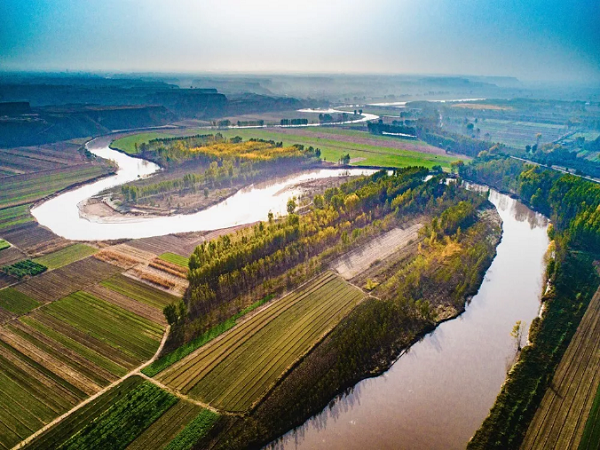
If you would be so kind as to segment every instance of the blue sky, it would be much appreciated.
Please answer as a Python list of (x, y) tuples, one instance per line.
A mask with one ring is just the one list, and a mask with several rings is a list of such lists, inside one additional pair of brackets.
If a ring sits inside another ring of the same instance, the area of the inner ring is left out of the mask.
[(297, 72), (510, 75), (527, 80), (600, 81), (600, 0), (521, 0), (306, 0), (291, 2), (263, 0), (0, 0), (0, 70), (158, 71), (169, 72)]

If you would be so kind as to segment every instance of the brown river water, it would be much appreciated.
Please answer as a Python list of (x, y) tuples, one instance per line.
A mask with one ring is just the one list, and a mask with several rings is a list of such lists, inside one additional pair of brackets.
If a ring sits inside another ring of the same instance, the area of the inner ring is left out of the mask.
[(488, 414), (492, 406), (515, 356), (515, 342), (510, 333), (517, 320), (521, 320), (527, 328), (539, 313), (541, 295), (543, 288), (544, 256), (548, 246), (547, 220), (511, 197), (492, 191), (489, 199), (497, 208), (503, 221), (503, 233), (496, 256), (486, 274), (479, 292), (474, 296), (461, 316), (442, 324), (403, 354), (389, 370), (380, 376), (359, 382), (350, 392), (339, 397), (323, 411), (268, 447), (279, 449), (428, 449), (463, 449)]

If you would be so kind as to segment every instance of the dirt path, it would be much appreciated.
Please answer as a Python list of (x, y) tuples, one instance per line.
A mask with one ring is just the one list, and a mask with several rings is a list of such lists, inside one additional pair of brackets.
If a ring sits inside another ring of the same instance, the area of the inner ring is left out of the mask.
[(567, 350), (558, 366), (552, 381), (530, 425), (521, 448), (526, 449), (570, 449), (577, 450), (600, 382), (600, 288), (594, 296)]
[(141, 373), (141, 370), (153, 363), (159, 356), (163, 349), (170, 331), (170, 326), (167, 326), (158, 349), (150, 360), (129, 372), (121, 378), (108, 385), (73, 408), (62, 415), (56, 418), (12, 448), (12, 450), (20, 449), (31, 442), (36, 438), (78, 410), (82, 408), (106, 392), (115, 387), (128, 378), (135, 375), (139, 375), (148, 380), (153, 381)]

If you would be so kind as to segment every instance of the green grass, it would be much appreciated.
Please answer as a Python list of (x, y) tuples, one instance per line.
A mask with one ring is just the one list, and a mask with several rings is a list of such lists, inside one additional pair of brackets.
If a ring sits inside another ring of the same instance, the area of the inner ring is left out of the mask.
[(43, 265), (51, 269), (56, 269), (80, 260), (85, 258), (97, 252), (99, 249), (83, 244), (75, 244), (44, 256), (34, 259), (33, 261)]
[(117, 275), (100, 283), (104, 287), (124, 295), (130, 298), (154, 307), (162, 310), (166, 305), (181, 300), (177, 297), (159, 290), (151, 287), (144, 283), (122, 275)]
[(26, 223), (30, 222), (34, 220), (29, 211), (31, 205), (28, 204), (24, 205), (7, 208), (0, 210), (0, 230), (9, 228)]
[(159, 258), (167, 262), (168, 262), (187, 268), (189, 262), (189, 258), (173, 253), (167, 252), (160, 255)]
[[(321, 157), (330, 162), (337, 162), (344, 155), (348, 153), (351, 158), (366, 158), (353, 165), (366, 165), (392, 167), (422, 166), (430, 168), (438, 164), (449, 171), (451, 162), (456, 161), (459, 157), (434, 154), (393, 148), (386, 145), (392, 138), (396, 144), (401, 139), (370, 135), (365, 132), (324, 127), (316, 130), (330, 134), (332, 139), (324, 139), (310, 136), (285, 134), (270, 130), (252, 129), (228, 130), (221, 131), (225, 137), (239, 136), (245, 139), (253, 137), (281, 141), (286, 145), (301, 144), (307, 146), (317, 147), (321, 149)], [(339, 141), (335, 139), (335, 135), (344, 135), (375, 139), (382, 142), (380, 146), (369, 145), (357, 143)], [(406, 144), (417, 144), (422, 142), (410, 140)]]
[(273, 296), (269, 295), (249, 306), (225, 321), (211, 328), (201, 335), (170, 353), (162, 356), (153, 363), (142, 370), (142, 373), (152, 378), (170, 366), (217, 337), (235, 326), (238, 320), (245, 315), (271, 300)]
[(161, 389), (152, 383), (146, 381), (126, 393), (98, 416), (64, 443), (60, 448), (66, 450), (92, 449), (97, 450), (111, 450), (124, 449), (132, 442), (147, 428), (178, 401), (177, 397)]
[(139, 145), (147, 142), (154, 139), (165, 138), (171, 138), (175, 136), (168, 134), (156, 132), (148, 132), (144, 133), (136, 134), (128, 136), (115, 140), (111, 143), (111, 147), (124, 151), (126, 153), (136, 155), (140, 151), (136, 151), (135, 144)]
[(11, 244), (6, 241), (2, 239), (0, 239), (0, 251), (5, 249), (10, 248)]
[(331, 272), (327, 272), (319, 278), (297, 290), (237, 327), (212, 346), (207, 346), (196, 352), (193, 356), (163, 372), (157, 379), (169, 386), (204, 402), (229, 411), (248, 411), (256, 401), (263, 397), (287, 368), (318, 343), (323, 334), (334, 327), (363, 297), (363, 293)]
[(159, 325), (114, 305), (99, 299), (89, 294), (79, 291), (44, 307), (44, 312), (105, 343), (120, 351), (129, 355), (140, 363), (152, 357), (157, 349), (163, 333), (163, 328)]
[(180, 401), (172, 407), (140, 435), (135, 441), (131, 443), (127, 450), (145, 450), (151, 448), (156, 450), (163, 449), (176, 437), (185, 429), (187, 425), (199, 415), (204, 409), (194, 404), (184, 401)]
[(24, 314), (39, 306), (40, 303), (11, 287), (0, 290), (0, 307), (16, 314)]
[(35, 262), (31, 260), (24, 260), (8, 266), (3, 267), (2, 271), (9, 275), (13, 276), (19, 279), (28, 276), (34, 276), (42, 273), (47, 270), (47, 267), (41, 264)]
[(580, 450), (592, 450), (600, 448), (600, 386), (599, 386), (595, 397), (593, 405), (588, 417), (580, 444), (578, 448)]
[(176, 436), (165, 448), (165, 450), (188, 450), (192, 448), (196, 442), (197, 442), (208, 433), (218, 418), (218, 415), (208, 410), (203, 410), (200, 414), (185, 427), (183, 431)]
[(42, 434), (25, 447), (26, 450), (42, 450), (59, 448), (63, 443), (82, 429), (91, 422), (109, 409), (114, 402), (122, 398), (129, 392), (135, 389), (144, 382), (143, 378), (136, 376), (128, 378), (117, 386), (103, 394), (85, 406), (76, 411)]

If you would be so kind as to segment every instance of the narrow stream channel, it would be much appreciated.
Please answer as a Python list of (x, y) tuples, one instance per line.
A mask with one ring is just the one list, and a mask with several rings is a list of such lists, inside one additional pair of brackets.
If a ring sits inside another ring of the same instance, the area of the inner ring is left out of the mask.
[(545, 266), (543, 259), (549, 243), (547, 235), (547, 220), (511, 197), (491, 191), (490, 200), (498, 210), (503, 221), (503, 235), (494, 260), (477, 295), (471, 300), (464, 314), (453, 320), (444, 323), (411, 348), (384, 375), (359, 382), (349, 394), (341, 396), (329, 407), (268, 447), (279, 449), (445, 449), (463, 449), (487, 415), (505, 379), (508, 368), (515, 355), (515, 343), (510, 333), (517, 320), (521, 320), (527, 328), (539, 312)]

